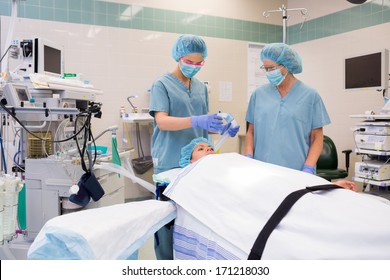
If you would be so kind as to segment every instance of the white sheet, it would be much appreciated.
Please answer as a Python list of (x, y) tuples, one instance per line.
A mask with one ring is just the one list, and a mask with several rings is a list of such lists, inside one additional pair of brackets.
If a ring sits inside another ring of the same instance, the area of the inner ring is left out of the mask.
[[(211, 258), (220, 256), (225, 259), (230, 254), (242, 259), (246, 259), (259, 232), (277, 207), (288, 194), (303, 187), (330, 183), (322, 178), (298, 171), (256, 161), (237, 154), (226, 154), (210, 155), (184, 169), (175, 181), (171, 183), (164, 194), (174, 200), (178, 207), (176, 223), (181, 232), (175, 231), (175, 258)], [(321, 193), (307, 194), (298, 201), (270, 236), (263, 255), (263, 259), (390, 259), (390, 204), (367, 195), (341, 189)], [(214, 256), (200, 255), (199, 248), (211, 252)], [(206, 248), (209, 240), (214, 248)], [(179, 246), (178, 241), (186, 243)], [(181, 234), (184, 240), (177, 238)]]
[(86, 210), (74, 213), (58, 216), (48, 221), (41, 230), (28, 251), (28, 259), (54, 260), (57, 259), (99, 259), (103, 260), (116, 259), (127, 259), (131, 257), (151, 235), (168, 222), (175, 218), (176, 214), (175, 206), (170, 202), (151, 200), (134, 202)]

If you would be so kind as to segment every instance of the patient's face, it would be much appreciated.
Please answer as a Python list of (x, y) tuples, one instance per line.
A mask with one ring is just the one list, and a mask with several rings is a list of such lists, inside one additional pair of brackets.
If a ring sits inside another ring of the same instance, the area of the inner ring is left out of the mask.
[(192, 153), (191, 159), (190, 161), (191, 163), (196, 161), (201, 158), (209, 154), (215, 154), (214, 150), (209, 144), (201, 142), (202, 143), (197, 144)]

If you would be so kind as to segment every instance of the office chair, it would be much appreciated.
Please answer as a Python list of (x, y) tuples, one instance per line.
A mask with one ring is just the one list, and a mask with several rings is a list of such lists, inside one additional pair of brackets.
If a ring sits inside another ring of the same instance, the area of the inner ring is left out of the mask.
[(338, 168), (338, 161), (337, 150), (335, 145), (331, 138), (325, 135), (324, 134), (323, 148), (320, 156), (317, 163), (316, 175), (321, 177), (329, 181), (335, 179), (339, 179), (346, 178), (348, 175), (349, 164), (350, 158), (350, 154), (353, 150), (344, 150), (341, 152), (345, 154), (345, 163), (346, 169), (342, 169)]

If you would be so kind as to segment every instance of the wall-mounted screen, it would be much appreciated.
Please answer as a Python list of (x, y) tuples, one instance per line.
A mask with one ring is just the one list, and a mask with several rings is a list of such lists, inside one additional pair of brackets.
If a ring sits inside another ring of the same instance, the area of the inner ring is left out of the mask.
[(389, 50), (385, 49), (380, 51), (368, 53), (357, 56), (349, 57), (345, 59), (344, 66), (344, 74), (345, 90), (360, 90), (364, 89), (383, 90), (388, 88), (389, 72), (389, 62), (388, 51)]

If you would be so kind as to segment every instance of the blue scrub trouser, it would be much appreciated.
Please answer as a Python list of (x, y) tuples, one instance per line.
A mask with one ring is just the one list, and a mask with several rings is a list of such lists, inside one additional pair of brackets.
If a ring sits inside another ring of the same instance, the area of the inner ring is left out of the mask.
[(156, 232), (154, 247), (157, 261), (158, 260), (173, 260), (173, 226), (163, 226), (161, 229)]
[[(173, 260), (173, 221), (168, 224), (164, 226), (155, 233), (154, 247), (157, 260)], [(170, 199), (162, 194), (168, 184), (162, 184), (156, 183), (156, 199), (166, 201)]]

